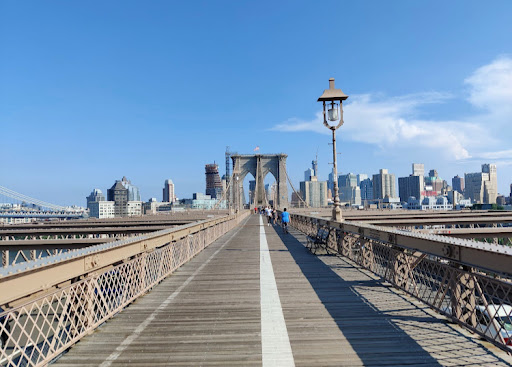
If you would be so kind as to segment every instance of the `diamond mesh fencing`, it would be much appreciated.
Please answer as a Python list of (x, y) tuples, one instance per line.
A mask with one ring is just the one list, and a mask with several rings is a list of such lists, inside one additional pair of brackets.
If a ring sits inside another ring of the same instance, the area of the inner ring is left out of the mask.
[(71, 284), (12, 309), (0, 313), (0, 366), (40, 366), (45, 365), (84, 336), (113, 316), (137, 298), (144, 294), (222, 235), (234, 228), (249, 213), (245, 213), (232, 219), (201, 230), (148, 252), (143, 252), (117, 265), (112, 265), (106, 270), (86, 275), (80, 279), (72, 279)]
[[(362, 228), (356, 233), (346, 231), (331, 227), (331, 234), (325, 246), (327, 252), (336, 253), (346, 257), (423, 302), (455, 322), (478, 334), (506, 351), (512, 352), (512, 280), (509, 274), (500, 274), (466, 265), (448, 258), (430, 255), (410, 248), (403, 248), (386, 241), (364, 237)], [(330, 229), (325, 220), (298, 215), (292, 215), (291, 225), (307, 236), (313, 237), (320, 229)], [(391, 241), (393, 234), (390, 230), (389, 235)]]

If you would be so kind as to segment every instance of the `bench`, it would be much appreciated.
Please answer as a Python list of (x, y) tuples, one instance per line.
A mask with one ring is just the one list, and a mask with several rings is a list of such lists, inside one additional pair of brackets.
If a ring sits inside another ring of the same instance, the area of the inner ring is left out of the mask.
[(313, 236), (307, 236), (307, 242), (306, 247), (312, 254), (316, 254), (319, 249), (323, 247), (325, 250), (327, 246), (327, 242), (330, 234), (330, 230), (323, 228), (319, 228), (317, 233)]

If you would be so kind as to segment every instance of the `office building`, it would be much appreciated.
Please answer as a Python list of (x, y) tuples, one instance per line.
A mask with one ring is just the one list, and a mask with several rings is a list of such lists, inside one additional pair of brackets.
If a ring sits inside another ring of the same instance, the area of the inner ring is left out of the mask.
[(111, 188), (107, 190), (107, 201), (114, 201), (115, 213), (115, 217), (121, 217), (141, 215), (142, 213), (142, 203), (139, 190), (136, 186), (132, 185), (130, 181), (125, 176), (120, 180), (116, 180), (115, 184)]
[(316, 177), (313, 169), (311, 167), (304, 172), (304, 181), (311, 181), (312, 176), (313, 177)]
[(421, 201), (424, 195), (425, 187), (424, 168), (423, 164), (412, 163), (412, 174), (407, 177), (402, 177), (398, 179), (399, 191), (399, 195), (401, 202), (408, 202), (409, 197), (413, 197)]
[(486, 204), (496, 204), (497, 192), (497, 170), (495, 164), (482, 164), (482, 172), (465, 174), (465, 196), (473, 202), (471, 203)]
[(389, 173), (387, 169), (380, 169), (378, 174), (373, 175), (373, 196), (374, 200), (383, 199), (387, 197), (392, 198), (396, 198), (396, 190), (395, 175)]
[(460, 193), (464, 193), (465, 186), (464, 183), (464, 178), (460, 177), (458, 175), (452, 178), (452, 190)]
[(120, 182), (127, 190), (127, 200), (130, 201), (141, 201), (141, 198), (140, 193), (138, 187), (135, 186), (131, 184), (131, 180), (130, 182), (125, 175)]
[(327, 206), (327, 181), (318, 181), (314, 175), (311, 181), (306, 181), (300, 182), (300, 191), (302, 195), (302, 199), (311, 207), (322, 207)]
[(115, 183), (111, 188), (107, 190), (107, 200), (114, 202), (115, 208), (115, 217), (123, 217), (127, 216), (126, 205), (128, 201), (128, 189), (117, 179)]
[(373, 200), (373, 184), (372, 179), (368, 178), (363, 180), (360, 183), (361, 199), (362, 203)]
[(291, 201), (290, 203), (291, 207), (304, 207), (304, 203), (302, 201), (299, 193), (293, 192), (292, 191), (291, 197)]
[(128, 201), (126, 207), (126, 216), (130, 217), (137, 216), (141, 216), (142, 214), (142, 201)]
[(424, 176), (425, 171), (424, 168), (424, 164), (417, 163), (413, 163), (412, 166), (412, 171), (413, 171), (412, 175), (415, 176)]
[(164, 181), (163, 196), (162, 202), (174, 203), (176, 201), (174, 185), (172, 179), (168, 179)]
[(345, 175), (340, 175), (338, 178), (338, 185), (339, 189), (340, 201), (352, 205), (361, 205), (361, 190), (358, 184), (358, 179), (357, 174), (349, 173)]
[(104, 195), (100, 189), (94, 189), (88, 197), (86, 197), (87, 203), (87, 208), (89, 208), (89, 204), (93, 202), (105, 201), (106, 200)]
[(255, 197), (256, 181), (254, 180), (250, 180), (249, 183), (249, 203), (252, 205), (255, 201)]
[(410, 197), (413, 197), (419, 200), (423, 199), (422, 198), (422, 193), (424, 185), (424, 176), (419, 176), (411, 175), (408, 177), (402, 177), (398, 178), (399, 191), (399, 195), (401, 202), (407, 202)]
[(219, 173), (218, 169), (218, 165), (214, 163), (214, 164), (205, 164), (206, 186), (206, 195), (210, 195), (214, 199), (222, 199), (222, 184)]
[(213, 208), (223, 209), (227, 208), (227, 201), (213, 198), (209, 195), (206, 195), (202, 193), (193, 193), (192, 199), (185, 199), (184, 202), (185, 204), (190, 206), (191, 209), (215, 209)]
[(439, 177), (438, 174), (437, 170), (433, 169), (429, 171), (429, 175), (424, 177), (425, 191), (427, 191), (424, 196), (437, 196), (441, 195), (442, 192), (446, 185), (444, 180)]
[[(328, 190), (330, 190), (333, 194), (334, 192), (334, 168), (328, 176), (327, 186), (328, 184)], [(512, 193), (512, 189), (511, 187), (511, 191)], [(511, 186), (512, 188), (512, 185)]]
[(367, 179), (368, 179), (368, 174), (357, 174), (357, 185), (360, 186), (361, 182)]
[(115, 203), (112, 201), (108, 201), (102, 200), (100, 201), (93, 201), (88, 203), (89, 214), (91, 218), (92, 217), (101, 219), (106, 218), (115, 218)]

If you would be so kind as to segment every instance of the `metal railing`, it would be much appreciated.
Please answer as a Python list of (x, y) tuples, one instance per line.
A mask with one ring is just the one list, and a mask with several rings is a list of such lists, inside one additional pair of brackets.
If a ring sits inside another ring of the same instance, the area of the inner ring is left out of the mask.
[(130, 239), (84, 249), (62, 258), (50, 257), (40, 260), (45, 262), (31, 267), (15, 269), (0, 278), (0, 305), (8, 310), (0, 313), (0, 366), (44, 366), (68, 348), (150, 289), (222, 235), (235, 227), (250, 212), (245, 212), (238, 215), (232, 215), (178, 227)]
[(314, 236), (320, 228), (330, 231), (325, 251), (341, 254), (423, 302), (455, 322), (478, 334), (508, 352), (512, 352), (512, 249), (507, 247), (466, 240), (435, 235), (414, 233), (354, 222), (333, 222), (320, 218), (291, 214), (291, 225), (306, 235)]

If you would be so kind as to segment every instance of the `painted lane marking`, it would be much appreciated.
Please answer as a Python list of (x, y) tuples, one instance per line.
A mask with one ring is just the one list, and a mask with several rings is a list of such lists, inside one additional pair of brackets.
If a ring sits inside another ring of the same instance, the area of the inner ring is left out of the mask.
[(260, 283), (261, 315), (262, 362), (262, 366), (281, 366), (279, 367), (295, 366), (291, 347), (284, 317), (276, 283), (264, 227), (262, 218), (260, 215)]
[(165, 300), (161, 303), (157, 309), (149, 316), (134, 330), (132, 334), (125, 338), (123, 341), (106, 359), (99, 367), (109, 367), (120, 355), (123, 351), (127, 349), (132, 342), (138, 338), (145, 329), (156, 317), (160, 311), (164, 310), (195, 277), (234, 237), (243, 227), (241, 224), (240, 226), (227, 241), (208, 258), (191, 276)]

